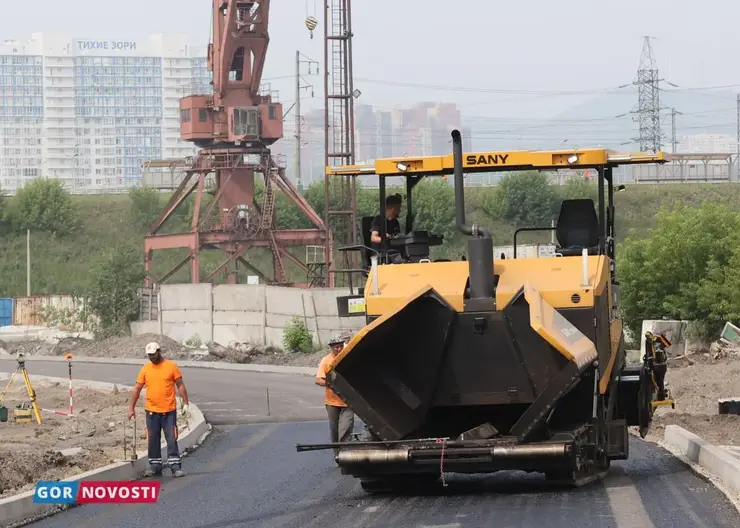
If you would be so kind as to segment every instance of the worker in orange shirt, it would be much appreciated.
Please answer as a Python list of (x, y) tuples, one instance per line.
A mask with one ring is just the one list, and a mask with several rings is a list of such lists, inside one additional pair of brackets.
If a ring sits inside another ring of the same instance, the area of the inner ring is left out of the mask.
[[(342, 399), (332, 390), (327, 385), (326, 375), (338, 355), (341, 352), (345, 345), (344, 339), (340, 336), (333, 336), (329, 342), (330, 352), (322, 358), (316, 374), (315, 384), (320, 386), (325, 387), (325, 405), (329, 420), (331, 443), (350, 441), (354, 426), (354, 413)], [(335, 447), (334, 452), (336, 457), (339, 450)]]
[(176, 386), (183, 402), (182, 413), (186, 419), (189, 413), (189, 400), (187, 391), (177, 364), (162, 357), (161, 348), (157, 342), (149, 342), (145, 350), (150, 362), (143, 366), (138, 375), (132, 395), (129, 412), (129, 419), (135, 418), (135, 407), (142, 389), (146, 386), (146, 398), (145, 403), (149, 467), (146, 476), (161, 476), (163, 468), (161, 449), (161, 435), (163, 431), (167, 446), (168, 464), (174, 477), (181, 477), (185, 475), (182, 469), (177, 439), (177, 405), (175, 391)]

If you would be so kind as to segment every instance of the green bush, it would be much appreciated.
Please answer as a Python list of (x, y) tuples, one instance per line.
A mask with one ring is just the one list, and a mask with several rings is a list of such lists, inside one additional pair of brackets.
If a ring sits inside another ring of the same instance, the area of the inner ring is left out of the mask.
[(129, 190), (129, 215), (133, 225), (140, 229), (148, 231), (151, 226), (163, 211), (163, 207), (160, 203), (159, 194), (155, 189), (134, 187)]
[(512, 223), (514, 227), (536, 227), (549, 226), (551, 221), (555, 217), (558, 206), (558, 195), (554, 185), (550, 185), (548, 173), (527, 170), (527, 172), (511, 173), (504, 176), (493, 193), (488, 193), (487, 197), (480, 204), (484, 214), (492, 220), (502, 220)]
[(134, 248), (124, 247), (113, 249), (93, 273), (93, 283), (89, 294), (90, 310), (100, 318), (100, 325), (96, 332), (100, 338), (115, 335), (124, 335), (129, 333), (129, 323), (137, 319), (139, 312), (139, 290), (142, 286), (145, 275), (141, 253)]
[(740, 283), (736, 278), (740, 255), (737, 249), (740, 239), (740, 214), (722, 205), (706, 202), (699, 207), (689, 207), (677, 204), (672, 208), (662, 208), (656, 216), (656, 227), (650, 230), (648, 238), (627, 240), (618, 253), (617, 269), (622, 286), (622, 298), (621, 307), (625, 321), (632, 332), (638, 336), (642, 320), (667, 318), (692, 321), (694, 330), (698, 337), (709, 339), (716, 336), (726, 319), (737, 324), (740, 310)]
[(293, 352), (311, 353), (314, 349), (314, 345), (312, 336), (301, 317), (293, 317), (290, 323), (284, 328), (283, 343), (286, 350)]
[(58, 235), (66, 235), (76, 230), (78, 222), (78, 215), (70, 196), (59, 180), (51, 179), (35, 179), (22, 187), (12, 198), (8, 199), (7, 210), (5, 217), (15, 231), (38, 230)]

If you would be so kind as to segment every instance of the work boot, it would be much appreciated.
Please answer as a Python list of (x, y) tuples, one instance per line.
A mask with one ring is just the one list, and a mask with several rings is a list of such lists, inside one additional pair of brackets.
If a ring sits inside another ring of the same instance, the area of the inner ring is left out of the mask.
[(162, 475), (162, 469), (160, 468), (150, 468), (146, 470), (145, 475), (147, 477), (158, 477)]
[(172, 473), (173, 477), (176, 478), (184, 477), (187, 474), (181, 469), (176, 469), (178, 470), (173, 470)]

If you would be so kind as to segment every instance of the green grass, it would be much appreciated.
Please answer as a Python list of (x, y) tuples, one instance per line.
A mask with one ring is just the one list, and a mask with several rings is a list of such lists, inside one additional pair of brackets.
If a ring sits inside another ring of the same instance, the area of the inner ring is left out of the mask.
[[(106, 257), (108, 252), (118, 245), (129, 245), (142, 248), (146, 229), (133, 226), (130, 220), (130, 201), (127, 195), (76, 196), (72, 198), (81, 219), (81, 228), (72, 235), (60, 239), (41, 232), (31, 232), (32, 294), (83, 294), (89, 286), (93, 271)], [(654, 217), (659, 207), (679, 202), (689, 205), (698, 205), (706, 200), (724, 204), (733, 209), (740, 210), (740, 184), (680, 184), (676, 185), (629, 185), (626, 191), (616, 195), (618, 237), (645, 237), (654, 222)], [(0, 235), (0, 297), (25, 295), (26, 281), (25, 233), (7, 233)], [(156, 252), (153, 264), (154, 276), (158, 278), (186, 256), (186, 250), (168, 250), (163, 252)], [(204, 251), (201, 255), (201, 277), (205, 277), (227, 257), (219, 251)], [(260, 249), (248, 252), (249, 260), (270, 277), (272, 264), (269, 252)], [(501, 221), (492, 226), (496, 245), (511, 244), (514, 228)], [(550, 237), (549, 233), (539, 234), (528, 234), (521, 237), (521, 243), (548, 242)], [(475, 195), (488, 190), (472, 189), (468, 193), (469, 217), (476, 218)], [(168, 282), (189, 282), (189, 266), (184, 266)], [(296, 267), (286, 262), (292, 279), (301, 282), (306, 278)], [(187, 218), (181, 217), (173, 220), (170, 230), (184, 230)], [(461, 249), (463, 240), (453, 240), (452, 245)], [(303, 251), (297, 248), (294, 253), (302, 259)], [(162, 196), (162, 206), (167, 196)]]
[[(72, 200), (79, 214), (81, 227), (76, 233), (65, 237), (57, 237), (41, 232), (31, 232), (31, 294), (70, 294), (83, 295), (90, 285), (93, 270), (107, 258), (109, 252), (117, 246), (127, 245), (141, 248), (143, 261), (143, 241), (147, 228), (137, 228), (130, 220), (130, 201), (128, 195), (108, 195), (104, 196), (73, 196)], [(26, 295), (26, 233), (5, 233), (0, 237), (0, 298)], [(158, 279), (188, 255), (185, 248), (154, 252), (153, 276)], [(220, 251), (202, 251), (201, 256), (201, 279), (205, 277), (228, 256)], [(271, 276), (271, 256), (266, 250), (258, 248), (249, 252), (250, 261)], [(190, 282), (190, 267), (185, 265), (169, 279), (169, 283)], [(174, 218), (164, 232), (182, 232), (188, 230), (182, 218)], [(295, 267), (286, 263), (290, 273), (296, 274)], [(161, 200), (163, 209), (166, 199), (164, 195)]]

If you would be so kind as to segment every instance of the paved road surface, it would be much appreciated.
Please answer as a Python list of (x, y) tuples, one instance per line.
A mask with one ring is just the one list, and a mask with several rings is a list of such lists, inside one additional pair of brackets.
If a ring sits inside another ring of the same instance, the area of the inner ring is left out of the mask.
[(233, 426), (218, 431), (211, 440), (185, 461), (188, 476), (180, 480), (164, 477), (159, 504), (135, 506), (81, 506), (35, 524), (39, 528), (95, 527), (116, 528), (155, 526), (163, 528), (291, 527), (298, 528), (321, 527), (343, 528), (374, 527), (503, 527), (594, 528), (686, 528), (690, 527), (733, 528), (740, 526), (740, 517), (724, 496), (665, 452), (638, 440), (633, 441), (633, 458), (617, 465), (605, 482), (574, 490), (552, 490), (539, 475), (495, 475), (486, 478), (470, 477), (452, 478), (448, 488), (435, 496), (405, 497), (368, 496), (363, 493), (355, 479), (340, 474), (327, 453), (295, 453), (295, 442), (323, 442), (327, 434), (325, 422)]
[[(435, 495), (412, 497), (366, 496), (354, 479), (340, 474), (327, 452), (295, 453), (295, 443), (325, 442), (328, 435), (326, 422), (275, 423), (240, 425), (265, 415), (263, 391), (270, 387), (272, 419), (324, 418), (320, 391), (312, 385), (311, 377), (195, 369), (183, 369), (194, 401), (203, 406), (206, 417), (222, 422), (204, 445), (184, 461), (188, 476), (176, 481), (164, 477), (160, 502), (155, 506), (81, 506), (32, 525), (36, 527), (88, 527), (123, 528), (151, 526), (182, 528), (281, 527), (462, 527), (515, 527), (522, 526), (628, 528), (732, 528), (740, 526), (740, 515), (720, 492), (661, 449), (633, 438), (631, 460), (616, 464), (606, 481), (575, 490), (551, 489), (539, 475), (499, 474), (487, 477), (450, 476), (450, 486)], [(136, 367), (84, 364), (75, 366), (77, 377), (129, 383), (136, 371)], [(29, 362), (28, 367), (32, 374), (64, 376), (62, 364)], [(0, 372), (13, 367), (6, 361), (0, 361)], [(221, 409), (219, 401), (232, 403)]]
[[(326, 419), (322, 390), (315, 385), (312, 377), (290, 374), (279, 374), (194, 368), (181, 368), (192, 401), (200, 407), (209, 423), (216, 425), (234, 425), (275, 420), (287, 421), (298, 420)], [(133, 365), (122, 365), (86, 363), (73, 363), (73, 378), (110, 382), (133, 385), (139, 368)], [(26, 361), (26, 367), (30, 375), (54, 376), (65, 378), (69, 375), (66, 363), (35, 361), (29, 356)], [(15, 360), (0, 360), (0, 372), (9, 372), (17, 367)], [(39, 400), (43, 402), (43, 393), (37, 390)], [(270, 407), (268, 417), (267, 400), (268, 390)], [(13, 383), (22, 383), (19, 379)]]

